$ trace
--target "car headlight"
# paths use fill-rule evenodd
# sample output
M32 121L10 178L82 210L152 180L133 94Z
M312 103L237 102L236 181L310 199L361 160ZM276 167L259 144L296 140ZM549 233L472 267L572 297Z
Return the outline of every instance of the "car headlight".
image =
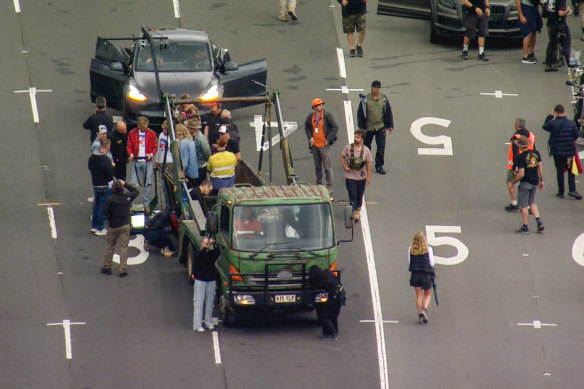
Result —
M456 8L454 1L455 0L437 0L438 4L444 7L454 9Z
M235 294L234 299L235 304L240 305L253 305L255 304L255 300L253 296L249 295L236 295Z
M315 295L315 303L323 303L327 302L328 298L328 293L319 293Z
M128 94L127 92L127 97L132 100L142 102L147 100L147 97L139 91L139 89L135 86L130 84L129 87Z
M219 88L217 84L214 84L206 90L200 97L200 101L207 102L215 100L220 97L219 96Z

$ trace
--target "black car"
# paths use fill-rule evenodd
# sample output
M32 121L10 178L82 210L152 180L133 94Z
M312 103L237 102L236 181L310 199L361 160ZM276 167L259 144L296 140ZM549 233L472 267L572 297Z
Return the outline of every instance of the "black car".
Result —
M104 38L98 37L95 54L90 67L90 95L93 103L98 96L106 96L108 107L122 111L123 120L133 124L139 116L146 116L154 127L159 126L165 118L161 102L161 96L156 81L151 45L149 41L153 42L161 89L165 93L174 94L177 98L184 93L188 93L195 99L199 99L203 102L197 105L201 113L208 112L208 104L220 97L264 96L266 88L251 81L254 80L265 85L267 77L267 65L265 59L239 65L231 61L228 50L212 43L204 31L180 29L159 29L147 31L153 39L147 39L143 32L138 38ZM224 104L228 108L233 109L257 103ZM116 42L132 42L130 47L117 47Z
M465 30L466 11L463 7L460 0L379 0L377 14L424 19L430 20L430 41L437 44L443 39L449 37L463 37ZM521 39L518 15L514 0L490 0L489 4L491 12L488 22L489 37L497 37L511 39Z

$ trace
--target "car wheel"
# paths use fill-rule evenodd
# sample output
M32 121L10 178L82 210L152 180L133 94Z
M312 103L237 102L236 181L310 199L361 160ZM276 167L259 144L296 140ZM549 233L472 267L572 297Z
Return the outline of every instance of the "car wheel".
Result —
M235 326L237 318L236 310L234 307L230 307L230 305L226 297L223 294L220 298L219 309L222 322L226 327L231 327Z

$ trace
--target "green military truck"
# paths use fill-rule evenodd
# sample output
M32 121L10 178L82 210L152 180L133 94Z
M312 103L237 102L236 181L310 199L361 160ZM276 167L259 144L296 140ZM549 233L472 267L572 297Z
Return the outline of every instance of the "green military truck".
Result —
M203 236L212 236L221 253L217 265L219 276L218 284L221 318L226 327L234 325L243 311L254 312L260 309L283 310L287 311L317 309L317 318L328 295L322 291L313 291L309 289L308 270L314 265L331 270L340 278L337 262L337 245L332 198L325 187L298 183L294 172L287 141L283 134L277 92L265 97L266 107L275 104L281 139L281 145L288 185L271 185L253 168L246 161L239 161L236 171L236 182L234 187L221 189L216 197L206 198L202 208L198 201L193 200L181 169L178 144L174 139L174 127L169 125L174 165L172 171L165 171L165 182L174 202L181 210L179 233L179 260L186 266L188 277L192 279L193 258ZM345 227L352 229L351 211L349 206L345 211ZM171 104L179 104L187 101L166 99L168 118L172 110ZM245 228L248 222L253 222L254 229ZM224 103L238 98L225 98Z

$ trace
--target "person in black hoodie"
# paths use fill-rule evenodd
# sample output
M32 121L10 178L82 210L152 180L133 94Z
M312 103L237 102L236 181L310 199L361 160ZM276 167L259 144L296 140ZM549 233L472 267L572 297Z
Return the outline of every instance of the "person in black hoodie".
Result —
M136 186L126 183L122 180L117 180L113 182L112 193L106 200L104 205L102 211L109 221L109 228L107 231L107 241L104 259L104 265L100 271L104 274L112 274L112 264L114 251L117 243L120 242L120 264L119 277L124 277L128 275L127 272L128 247L130 232L130 209L132 201L138 196L139 192Z
M415 287L416 299L416 306L420 325L428 322L427 310L431 299L432 278L434 275L434 260L432 247L428 246L425 238L422 232L419 231L414 234L413 239L408 251L409 271L411 272L410 281L410 286Z
M104 227L105 219L101 211L106 200L110 193L110 186L113 180L114 172L114 166L108 155L110 148L110 140L105 138L100 140L100 148L99 152L90 156L88 162L88 168L91 173L92 183L94 191L93 210L91 222L91 232L99 236L107 234Z
M336 276L329 270L323 270L314 264L309 270L309 280L310 286L313 291L318 291L324 289L328 295L321 316L320 316L324 339L339 340L338 329L338 317L340 313L341 305L341 295L342 287Z
M195 254L193 264L194 289L193 302L194 306L193 323L193 331L204 332L202 325L203 313L203 305L205 305L205 312L204 319L206 327L210 330L214 329L214 324L212 316L214 303L217 273L215 262L219 257L219 247L210 248L214 241L206 236L201 239L201 248Z
M93 114L82 124L84 128L90 131L90 143L93 143L97 136L99 125L105 125L108 133L112 130L113 126L113 120L111 116L106 111L106 98L102 96L96 97L96 107Z

